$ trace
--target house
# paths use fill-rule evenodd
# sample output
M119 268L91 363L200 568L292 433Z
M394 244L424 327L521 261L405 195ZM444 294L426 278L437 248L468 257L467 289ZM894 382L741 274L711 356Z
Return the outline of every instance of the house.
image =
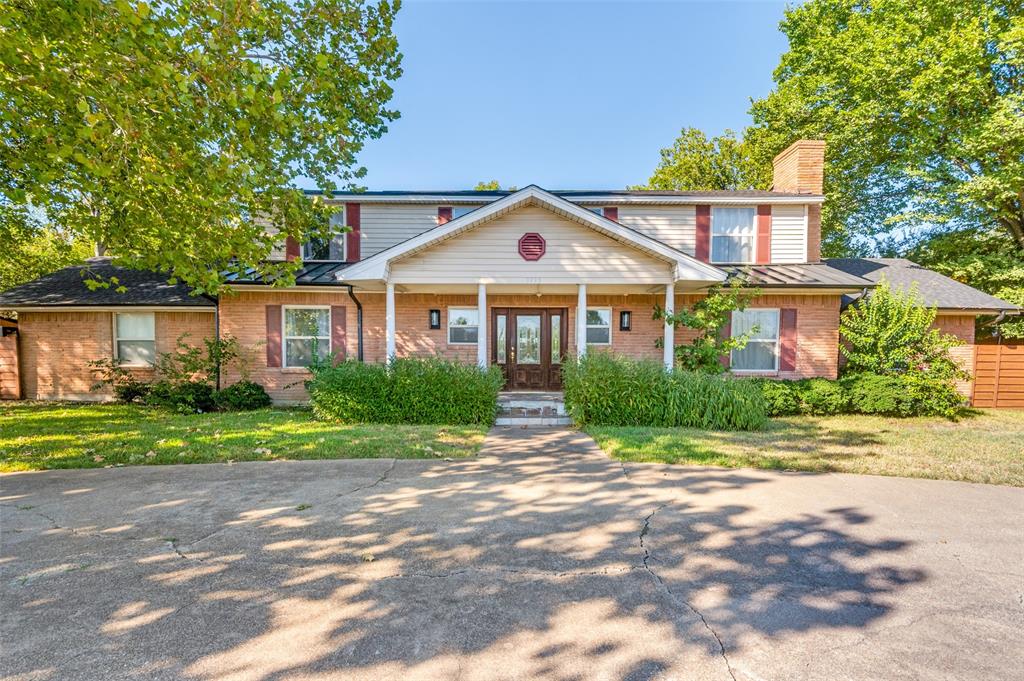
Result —
M655 305L671 310L698 300L709 287L741 275L761 293L745 310L733 314L730 333L759 329L750 343L727 358L734 373L787 379L838 376L839 314L844 303L874 287L879 271L903 272L912 266L873 260L821 260L820 245L824 142L798 140L775 159L772 191L550 191L532 185L518 191L374 192L335 194L331 200L345 205L336 217L340 233L328 243L282 243L274 257L303 261L294 287L273 287L255 275L232 277L232 290L215 299L191 295L183 286L167 284L167 275L122 270L103 258L69 268L0 294L0 308L18 311L18 358L0 356L0 362L19 362L23 396L34 399L100 399L106 395L92 392L88 361L111 356L145 376L155 355L171 349L183 333L191 344L216 334L234 337L252 352L247 373L281 403L305 399L302 383L313 352L380 363L390 356L441 355L503 368L509 389L559 389L562 358L604 350L673 363L671 348L687 334L652 318ZM1015 310L1014 306L958 284L964 304L942 309L942 327L973 344L974 317ZM127 290L89 289L81 282L86 268L105 276L116 274ZM223 377L227 383L240 378L233 369Z

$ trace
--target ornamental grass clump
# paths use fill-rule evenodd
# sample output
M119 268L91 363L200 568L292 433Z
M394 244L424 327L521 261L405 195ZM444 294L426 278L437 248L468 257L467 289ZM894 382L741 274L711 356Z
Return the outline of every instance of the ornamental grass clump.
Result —
M481 369L477 366L439 358L403 358L393 360L389 366L351 361L342 362L336 365L325 364L312 367L313 378L306 383L314 413L318 418L349 423L371 423L465 425L475 424L486 425L493 423L497 408L497 397L504 380L499 367Z
M721 430L757 430L765 425L767 416L764 398L759 387L753 383L725 376L689 371L667 371L660 363L594 352L577 361L563 364L563 382L567 409L578 425L640 426L647 427L691 427Z

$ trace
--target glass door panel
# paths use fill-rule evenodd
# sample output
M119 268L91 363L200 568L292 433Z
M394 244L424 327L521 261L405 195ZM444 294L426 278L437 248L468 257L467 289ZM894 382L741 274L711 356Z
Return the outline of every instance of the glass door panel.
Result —
M507 316L503 314L496 316L496 334L495 345L497 364L506 364L506 334Z
M550 317L551 323L550 364L561 364L561 314L551 314Z
M515 361L519 364L541 364L541 315L516 315L516 354Z

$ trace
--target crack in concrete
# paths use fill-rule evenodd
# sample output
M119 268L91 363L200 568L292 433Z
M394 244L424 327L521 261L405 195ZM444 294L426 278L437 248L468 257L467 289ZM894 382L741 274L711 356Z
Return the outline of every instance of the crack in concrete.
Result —
M338 494L338 497L350 495L363 490L375 487L385 482L390 474L396 467L398 459L392 459L391 464L374 482L356 487L348 491Z
M643 550L643 567L657 582L669 597L679 601L697 617L716 641L719 647L719 651L731 678L736 681L736 677L729 660L725 646L721 638L702 613L689 602L671 590L663 579L649 564L652 557L650 550L643 539L649 533L651 518L668 505L668 502L661 504L645 517L643 526L639 534L640 546Z
M191 561L202 562L202 559L197 557L187 555L181 551L178 545L178 540L174 538L164 540L168 547L176 553L182 559Z
M446 579L469 574L494 575L499 574L507 574L524 576L536 578L552 578L598 576L606 576L616 574L624 574L631 571L644 569L642 565L617 568L607 568L602 570L584 571L571 570L565 571L554 571L520 570L513 568L490 568L468 567L439 572L409 572L378 576L369 576L351 572L339 573L340 575L361 581L376 582L404 579L424 578L429 579Z

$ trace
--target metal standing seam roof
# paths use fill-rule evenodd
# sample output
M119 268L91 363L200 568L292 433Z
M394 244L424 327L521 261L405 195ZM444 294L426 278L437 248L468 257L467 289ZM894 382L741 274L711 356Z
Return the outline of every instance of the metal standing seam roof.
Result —
M628 197L683 197L728 199L763 198L805 198L810 200L821 199L822 195L805 193L762 190L701 190L689 191L667 190L545 190L554 195L570 200L581 198L596 200L601 198ZM483 202L505 197L520 190L504 190L384 190L380 191L335 191L331 193L331 198L386 197L457 197L461 199L479 198ZM322 195L324 190L307 189L303 192L308 195Z
M925 268L910 260L901 258L835 258L827 260L829 266L868 280L874 285L881 281L883 277L895 288L905 290L916 282L922 301L928 306L946 310L990 310L994 312L1006 312L1020 311L1020 307L941 274Z
M742 277L748 284L762 288L787 287L832 288L845 288L860 289L873 286L873 283L863 278L832 267L825 263L800 263L798 264L770 264L718 266L730 275L727 281Z
M91 258L84 263L64 268L22 285L0 292L0 309L11 309L21 307L126 306L161 306L201 308L213 308L216 304L213 298L195 294L184 284L168 284L169 274L142 270L135 270L113 265L110 258L99 258ZM115 276L127 290L122 293L114 286L91 289L84 282L91 274L105 280Z
M333 275L355 263L331 261L310 261L305 263L296 273L295 280L296 286L319 286L323 285L342 286L346 285L337 280ZM266 280L253 269L249 268L244 274L225 272L224 275L227 283L242 285L271 285L274 280Z

